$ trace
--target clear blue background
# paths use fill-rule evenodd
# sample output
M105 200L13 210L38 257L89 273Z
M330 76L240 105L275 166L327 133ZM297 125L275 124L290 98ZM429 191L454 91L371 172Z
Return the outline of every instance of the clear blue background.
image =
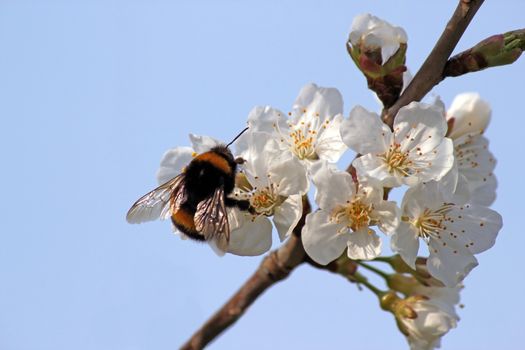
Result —
M405 28L409 37L408 65L414 73L434 44L455 6L457 1L159 1L44 1L4 0L0 2L0 141L2 198L0 205L0 349L13 350L45 349L176 349L229 297L254 270L262 258L218 257L206 246L183 241L171 234L169 222L159 222L133 226L125 223L124 214L136 198L156 186L154 174L165 149L186 144L189 131L228 140L244 127L248 111L256 104L270 104L288 111L301 86L309 82L338 87L345 98L345 114L357 103L376 110L377 104L345 51L345 41L353 16L368 11ZM523 225L523 85L525 65L524 57L516 64L446 81L433 90L449 104L456 93L476 90L493 105L493 118L487 134L498 163L499 195L494 207L503 214L505 225L494 248L478 257L481 263L466 280L460 326L444 339L444 349L522 349L524 342L524 278L522 259L525 240ZM391 315L379 310L375 297L338 277L303 265L285 281L265 293L237 324L214 342L211 349L402 349L407 347ZM521 0L486 1L457 48L464 50L487 36L524 26L525 3Z

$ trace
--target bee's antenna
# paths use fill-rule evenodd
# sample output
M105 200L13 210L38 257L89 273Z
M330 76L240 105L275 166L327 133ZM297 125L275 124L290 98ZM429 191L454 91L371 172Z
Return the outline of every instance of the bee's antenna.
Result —
M247 127L239 133L231 142L226 145L226 147L228 147L232 144L245 132L250 128L248 127Z

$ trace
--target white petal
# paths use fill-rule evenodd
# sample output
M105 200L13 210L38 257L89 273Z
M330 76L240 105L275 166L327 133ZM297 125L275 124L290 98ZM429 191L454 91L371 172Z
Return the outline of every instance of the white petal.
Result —
M369 260L373 259L380 255L382 243L380 238L373 230L366 228L353 232L348 235L348 241L347 245L348 249L348 256L350 259Z
M477 134L482 133L487 127L490 120L491 112L491 108L489 104L480 98L479 94L475 93L464 93L456 96L447 112L447 119L453 119L452 131L448 134L450 138L455 139L463 135L473 133Z
M405 222L401 222L398 227L397 231L393 235L391 239L391 248L394 252L398 253L409 266L415 269L415 263L419 249L419 240L418 233L411 224Z
M352 163L356 170L357 174L359 178L370 178L377 182L381 183L385 187L397 187L402 184L401 179L389 173L384 161L378 157L372 154L367 154L355 159Z
M338 115L329 123L327 128L322 130L316 142L315 151L319 158L326 160L330 162L337 162L343 153L347 150L347 146L342 142L340 131L341 123L343 119L342 115Z
M289 235L290 235L300 219L302 214L302 195L292 195L285 200L282 204L276 207L273 218L273 221L278 232L280 240L282 241Z
M223 144L223 143L211 137L207 136L203 136L192 134L190 134L189 137L192 144L192 147L194 151L198 154L200 154L208 151L212 148L219 145Z
M485 207L471 204L467 204L456 208L449 213L449 217L453 219L447 224L447 231L452 232L456 235L462 238L461 242L474 254L482 252L490 248L494 245L497 235L502 226L502 217L495 211Z
M454 192L452 197L449 201L459 205L464 204L468 202L473 203L473 196L483 196L486 194L479 194L475 192L477 191L472 191L467 179L463 174L458 173L457 184ZM439 181L442 182L449 175L447 174L444 178ZM495 196L495 187L494 189L494 198ZM449 190L447 187L447 191Z
M361 154L376 153L382 153L386 151L390 144L390 140L392 133L388 127L381 120L377 114L368 111L360 106L355 106L352 110L348 119L343 120L341 124L341 136L344 143L356 152Z
M284 116L282 112L269 106L255 106L250 112L248 116L248 126L252 132L259 131L271 133L276 133L276 125L283 130L287 130L286 116Z
M345 172L338 170L334 165L324 162L318 162L312 169L313 173L312 176L316 189L315 200L319 207L326 210L332 209L336 205L345 203L355 192L355 187L351 175Z
M330 223L328 214L324 210L320 210L307 215L305 225L302 231L302 240L305 251L313 260L322 265L325 265L340 257L346 248L349 234L338 234L337 231L340 225Z
M422 124L435 131L436 135L443 137L445 136L448 127L444 116L441 109L437 106L418 102L413 102L408 105L400 109L394 121L394 130L400 129L401 130L405 130L405 133L409 131L413 127ZM399 133L400 140L407 135ZM425 137L420 138L425 140Z
M450 242L445 248L441 243L431 239L429 246L430 255L427 261L427 267L431 275L444 283L448 287L454 287L465 278L472 269L478 265L477 260L468 249L458 244L457 246L451 246Z
M277 193L283 196L288 196L298 194L304 194L308 190L309 184L307 170L302 162L295 157L282 157L280 158L276 158L270 165L269 173L271 177L270 181L278 186Z
M259 177L264 179L264 185L266 185L266 179L269 172L270 164L272 162L282 154L276 141L270 134L262 132L256 132L251 130L239 137L239 148L244 149L240 155L245 161L243 167L246 171L246 176Z
M320 117L333 116L343 113L343 100L339 91L335 88L329 88L319 87L315 84L311 83L303 87L300 92L293 105L293 110L299 110L295 113L301 114L304 109L310 114L314 114L319 113Z
M470 199L470 203L484 206L488 206L492 205L496 198L496 194L497 180L493 174L489 174L485 181L481 183L477 186L471 189Z
M460 181L459 177L460 177L458 170L456 161L454 161L453 164L452 168L440 179L441 186L445 189L447 193L453 194L456 190L458 186L458 182ZM468 187L467 189L467 197L468 195ZM451 200L453 203L452 199Z
M440 144L432 151L422 155L417 160L421 165L420 172L412 177L405 178L404 183L410 186L412 186L418 183L433 180L438 181L450 171L454 165L453 144L451 139L444 138Z
M473 136L470 134L459 137L454 141L454 145L456 161L458 165L458 171L466 177L471 188L477 187L480 183L485 182L492 173L496 165L496 161L494 157L488 149L488 141L484 136L480 135Z
M270 220L263 216L256 218L254 222L248 218L244 220L243 225L231 232L230 240L228 248L228 252L236 255L245 256L253 256L260 255L266 252L271 248L272 240L272 226Z
M161 160L159 168L157 172L157 180L159 184L163 184L182 173L184 167L190 163L192 159L193 149L189 147L178 147L169 150L165 152Z
M402 207L403 215L407 215L412 218L417 218L422 213L425 208L431 208L440 207L445 202L446 202L444 194L445 190L440 182L430 181L427 183L422 183L407 190L403 198Z
M400 211L397 206L396 202L390 201L381 201L381 202L374 204L374 214L378 216L380 221L378 224L379 229L386 234L389 235L393 234L396 231L399 224Z

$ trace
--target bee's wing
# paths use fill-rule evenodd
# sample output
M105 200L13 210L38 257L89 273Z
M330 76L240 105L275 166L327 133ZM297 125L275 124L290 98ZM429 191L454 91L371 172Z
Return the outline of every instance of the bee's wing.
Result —
M226 252L230 236L230 229L226 209L224 188L221 186L216 189L212 195L198 204L194 219L195 227L197 231L203 234L206 240L213 239L216 243L218 248Z
M155 220L159 218L164 219L169 217L171 210L175 210L179 208L182 203L186 200L184 188L184 174L180 174L174 178L141 197L132 205L127 214L126 218L129 223L141 223L147 221Z

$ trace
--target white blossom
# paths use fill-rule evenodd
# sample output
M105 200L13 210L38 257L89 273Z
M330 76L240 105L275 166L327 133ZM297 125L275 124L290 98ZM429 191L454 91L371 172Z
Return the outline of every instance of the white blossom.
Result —
M457 95L447 113L447 118L449 126L448 136L454 140L455 170L450 172L445 180L451 185L455 192L457 202L469 202L487 206L491 205L495 201L497 182L493 172L497 161L488 149L488 140L482 135L490 120L491 109L487 102L483 101L478 94L470 93Z
M400 27L394 26L387 22L375 16L368 14L362 14L355 17L352 23L349 39L350 43L354 46L359 46L362 51L371 51L379 49L381 50L382 62L385 63L390 57L396 53L399 48L400 44L407 44L407 36L405 31Z
M341 139L339 131L342 115L343 106L342 97L337 89L319 87L314 84L309 84L302 88L294 104L291 112L287 114L271 107L255 107L248 116L248 123L251 132L260 131L269 133L277 140L281 148L305 164L305 168L310 166L314 162L321 159L333 162L337 162L347 148Z
M392 249L400 254L404 261L414 269L419 247L419 238L423 239L428 244L430 256L427 260L427 267L430 274L450 287L456 286L478 263L474 255L484 251L493 246L497 235L502 226L501 216L496 212L486 207L474 204L455 204L450 201L451 196L446 194L446 190L440 182L431 181L427 183L423 183L409 189L403 197L401 223L391 239Z
M440 347L441 339L449 330L456 327L459 319L454 310L454 306L447 303L442 300L427 296L419 296L406 299L408 306L418 315L414 318L400 317L398 319L407 335L407 339L411 350L430 350ZM454 293L450 290L450 294ZM459 292L457 294L459 299Z
M233 213L242 224L236 228L240 235L250 236L254 230L260 230L263 226L270 238L272 226L268 217L271 217L281 240L288 236L296 226L302 214L302 195L308 190L308 179L302 165L299 160L282 153L277 143L269 134L260 132L251 132L242 136L239 140L239 148L244 149L240 155L245 161L243 168L236 182L236 187L231 197L240 200L249 200L251 208L250 212L237 210Z
M370 185L354 183L351 175L324 162L317 165L314 169L313 181L317 188L315 200L320 209L308 215L302 233L303 246L308 255L319 264L325 265L339 257L346 249L349 257L353 259L373 259L381 253L381 239L370 226L378 226L380 230L387 234L393 233L398 224L398 209L394 202L383 201L383 188Z
M344 142L352 149L363 156L354 160L353 164L360 178L370 178L380 182L384 187L396 187L404 184L412 186L422 182L441 179L452 167L454 162L452 141L445 137L447 127L442 111L434 106L415 102L400 109L395 119L392 132L387 125L383 123L377 114L369 112L359 105L352 110L348 119L344 120L341 126L341 134Z

